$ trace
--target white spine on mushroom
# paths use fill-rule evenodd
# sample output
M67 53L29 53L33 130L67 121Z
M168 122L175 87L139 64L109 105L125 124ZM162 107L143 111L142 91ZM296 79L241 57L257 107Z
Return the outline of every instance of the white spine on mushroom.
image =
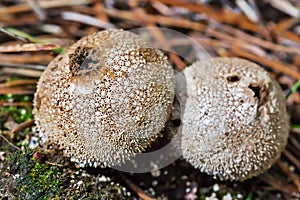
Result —
M176 92L182 107L181 148L184 156L191 164L202 171L220 178L220 179L243 180L259 174L269 168L279 157L286 144L289 130L289 118L286 111L285 98L278 84L272 80L264 70L253 63L242 59L232 58L215 58L211 60L202 62L197 62L183 71L183 74L186 81L186 94L182 96L182 91Z

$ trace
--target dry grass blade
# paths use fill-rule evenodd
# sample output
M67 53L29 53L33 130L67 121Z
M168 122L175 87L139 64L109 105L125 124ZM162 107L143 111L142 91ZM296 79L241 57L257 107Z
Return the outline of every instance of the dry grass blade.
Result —
M288 18L290 19L286 19L282 20L276 24L276 25L273 29L273 31L279 32L280 34L280 32L288 30L289 28L295 25L298 21L298 19L292 18Z
M248 18L242 15L235 13L222 10L214 9L212 7L205 5L193 3L185 2L186 1L174 0L171 1L167 0L157 0L167 5L186 8L187 9L192 12L203 14L204 13L210 18L216 21L220 22L224 22L232 25L236 25L243 29L250 30L256 32L261 32L263 31L260 26L248 20ZM149 0L152 1L158 1L156 0Z
M6 67L15 68L26 69L30 69L34 70L43 71L46 69L46 66L42 65L25 64L11 63L0 63L0 68L1 66Z
M234 35L236 37L230 36L232 40L234 40L238 42L241 40L244 42L250 43L273 51L280 51L288 53L291 53L300 54L300 49L286 46L281 45L277 44L271 42L248 34L236 28L230 27L232 26L223 25L223 26L219 28L227 32L226 36L230 35ZM219 39L224 39L223 33L219 34L217 34L218 32L212 29L209 29L209 32L215 36L221 38Z
M34 0L26 0L26 1L31 8L32 6L33 11L36 13L40 20L42 20L42 21L46 19L46 15L42 9L40 7L38 3Z
M257 23L259 19L256 13L250 5L244 0L236 0L236 3L249 19L250 20L253 22L256 22Z
M261 180L269 185L270 185L276 189L290 196L293 194L299 193L298 192L297 188L294 187L287 184L276 178L272 175L269 173L265 173L259 176L260 180Z
M52 8L56 8L65 6L80 5L87 4L97 1L95 0L54 0L50 1L39 1L39 4L40 8L45 9ZM26 12L31 10L31 7L27 4L18 4L20 5L15 5L7 7L1 8L0 7L0 12L2 15L9 14L13 14L22 12Z
M34 94L35 90L35 89L26 88L20 87L16 87L12 88L0 88L0 94Z
M299 171L300 171L300 163L298 158L297 160L296 156L295 158L292 153L291 153L287 150L286 149L283 153L288 159L288 160L294 164Z
M3 67L5 68L0 68L0 74L3 75L14 75L22 77L26 77L39 78L41 76L42 72L42 71L27 69L19 69L7 67ZM17 93L20 94L32 94L32 92L28 92L30 93Z
M160 48L167 49L171 49L171 46L163 34L160 30L161 29L155 28L155 24L146 24L149 25L151 27L153 27L149 29L149 30L156 40L156 41L159 45L157 46ZM184 69L186 65L185 64L180 58L177 54L170 52L169 51L169 56L171 60L175 63L177 69L180 71Z
M19 40L23 42L27 42L28 40L25 38L18 35L12 33L8 31L0 26L0 32L1 32L12 38Z
M9 87L15 86L30 85L35 85L37 84L37 80L27 79L29 80L17 80L4 83L0 84L0 88Z
M281 169L283 171L288 175L297 187L299 194L300 192L300 177L288 168L283 162L279 160L277 163L277 164Z
M300 74L297 70L296 72L297 67L293 65L289 65L281 62L282 61L275 61L269 58L268 57L265 52L253 45L250 45L245 42L241 41L235 41L235 39L231 37L224 35L224 38L222 35L222 40L216 40L212 39L195 37L196 36L192 37L201 44L205 45L208 47L212 46L215 47L221 47L225 48L230 49L228 54L227 55L243 57L256 62L267 66L275 70L288 75L296 79L300 79ZM216 35L218 34L213 34Z
M48 64L52 59L53 61L54 56L50 54L39 53L33 54L29 54L27 53L15 55L16 54L6 54L0 53L0 66L6 66L23 65L27 63L30 63L30 65L37 63L41 65L42 64Z
M297 138L296 138L291 135L289 139L291 144L293 144L286 147L288 148L288 149L298 157L300 157L300 143ZM297 134L299 134L298 132Z
M123 19L128 20L132 20L132 21L145 23L145 22L154 24L155 23L168 26L172 26L176 27L187 28L195 30L205 30L206 25L203 24L199 22L195 22L188 20L177 18L168 17L157 15L153 15L147 14L141 10L137 11L123 11L115 9L104 9L105 13L109 16Z
M0 52L17 52L34 51L46 51L55 50L61 47L60 45L50 44L42 44L32 43L29 43L25 44L10 45L6 46L0 46Z
M169 7L162 3L158 1L153 1L155 2L151 2L151 5L158 11L162 14L166 16L170 16L172 15L172 11Z
M289 1L285 0L268 0L268 1L271 5L279 10L280 10L285 13L295 18L298 18L300 13L298 8L292 5Z
M236 47L238 46L248 52L250 52L255 55L261 57L267 57L267 53L261 48L255 45L253 45L241 42L232 42L224 40L219 40L202 37L196 36L192 36L194 39L206 48L208 49L211 48L216 49L220 48L225 49L230 49L234 46ZM229 54L226 50L226 56L229 56Z
M20 150L20 148L16 146L12 143L3 135L1 129L0 132L0 137L7 143L14 148L18 150Z
M15 107L19 106L22 107L31 106L34 104L31 102L8 102L0 101L0 106L6 107L9 106L15 106Z
M233 55L249 59L267 66L275 70L288 75L296 79L300 79L300 73L292 69L296 69L298 67L294 66L288 65L279 61L275 61L271 59L254 55L245 51L242 51L242 50L239 45L238 47L232 48L231 52L232 54Z
M113 29L116 28L115 25L112 24L107 22L102 21L91 16L86 15L74 12L66 11L64 12L62 12L62 18L66 20L74 21L90 25L91 26L95 26L101 28L109 29Z

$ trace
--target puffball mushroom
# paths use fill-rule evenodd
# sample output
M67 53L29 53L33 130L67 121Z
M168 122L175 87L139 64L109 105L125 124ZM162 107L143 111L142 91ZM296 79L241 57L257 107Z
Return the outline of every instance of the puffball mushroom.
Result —
M186 92L182 88L175 92L182 106L181 148L184 158L201 171L220 178L222 180L238 180L242 181L257 175L267 170L280 156L286 145L289 131L289 117L286 110L285 97L279 85L268 75L266 71L254 63L243 59L235 58L214 58L207 61L194 63L192 66L188 67L182 72L186 83Z
M171 65L161 51L150 47L148 43L143 41L135 34L120 30L106 30L84 37L71 46L62 54L57 56L48 66L40 78L34 100L34 116L38 131L45 142L56 144L71 160L81 164L81 166L110 166L119 165L136 154L142 152L157 136L164 127L170 113L174 95L174 75Z

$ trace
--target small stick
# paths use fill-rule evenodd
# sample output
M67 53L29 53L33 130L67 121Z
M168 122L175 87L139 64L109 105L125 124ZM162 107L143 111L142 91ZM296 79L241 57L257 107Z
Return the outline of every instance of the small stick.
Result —
M44 9L55 8L66 6L81 5L87 4L97 1L95 0L53 0L51 1L41 1L39 2L39 6ZM2 15L9 14L13 14L22 12L26 12L31 10L31 8L28 4L24 3L26 4L20 4L7 7L0 8L0 12Z
M47 161L44 162L50 165L59 167L63 167L65 165L60 164Z
M179 56L171 52L170 54L169 52L170 59L175 63L177 70L182 71L186 66L186 64L181 60Z
M38 3L34 0L26 0L28 4L37 15L38 16L40 20L44 21L46 19L46 15L44 11L42 10Z
M273 68L273 69L288 75L296 79L300 79L300 72L299 74L296 70L292 70L298 67L296 67L291 65L288 65L279 61L274 62L273 60L266 58L262 58L258 56L252 54L245 51L242 51L242 49L238 47L239 48L232 48L232 53L235 55L246 58L250 60L252 60L268 66L268 67Z
M28 44L23 44L9 45L5 46L1 45L0 47L0 51L1 53L4 52L4 53L11 52L20 52L37 51L45 51L56 50L62 47L60 45L52 44L44 44L38 43L40 44L34 43L26 43Z
M204 31L206 26L208 26L203 23L197 22L193 22L189 20L175 18L162 16L157 15L153 15L147 14L143 12L133 11L123 11L115 9L104 9L104 12L109 16L123 19L128 20L142 22L153 23L157 23L163 25L178 27L182 28L186 28L199 31L202 30Z
M0 88L0 94L34 94L35 90L36 89L31 88L33 89L21 87L16 87L14 88Z
M115 25L112 24L95 18L91 16L78 13L75 12L65 11L63 12L62 13L62 18L66 20L73 21L85 24L92 26L99 27L99 28L112 29L116 28Z
M1 32L14 39L19 40L23 42L27 42L29 41L25 38L10 32L0 26L0 32Z
M258 25L250 21L246 16L242 15L232 12L227 12L224 10L215 9L210 6L204 5L202 4L190 3L186 1L175 0L169 1L171 0L151 0L151 2L156 1L158 1L167 5L175 7L182 7L187 9L192 12L203 14L203 13L209 16L207 17L216 21L223 22L233 25L237 25L242 28L256 32L262 32L263 29Z
M300 177L292 171L286 166L284 165L282 161L279 160L277 163L277 164L284 172L286 174L291 178L296 186L297 186L298 192L300 192Z
M9 87L15 86L30 85L35 85L37 84L37 80L27 79L29 80L19 80L11 81L4 83L0 84L0 88Z
M2 133L2 131L0 131L0 137L11 146L18 150L20 150L20 148L16 146L7 139Z
M20 65L22 69L23 68L22 64L23 65L39 66L32 63L38 63L38 64L42 63L47 64L51 61L53 60L54 56L49 54L50 53L40 53L36 52L35 54L30 54L30 56L29 57L29 53L15 54L6 54L0 53L0 66L6 66L13 65L11 66ZM30 63L31 64L26 64L26 63ZM43 65L38 65L41 66Z
M227 32L227 34L221 33L217 31L215 32L220 34L220 38L223 36L221 35L225 35L228 37L235 38L237 37L232 36L228 36L228 34L232 34L238 37L238 38L248 42L262 47L271 50L276 51L280 51L290 53L300 54L300 50L299 49L286 46L278 44L275 44L269 41L261 39L262 38L256 37L255 37L242 31L232 27L224 25L223 25L219 28Z
M146 23L147 26L154 27L149 29L149 30L152 34L156 40L159 44L160 45L161 45L163 49L171 50L171 44L168 43L167 40L163 34L160 30L159 28L153 28L156 27L155 24L151 23ZM168 52L169 54L170 59L175 63L177 69L181 71L182 70L184 69L186 65L185 64L180 58L178 55L172 52Z
M28 69L22 69L10 68L6 67L1 69L1 66L0 68L0 72L1 76L3 74L10 74L17 75L23 77L28 77L39 78L41 76L42 72L40 71ZM6 94L9 92L5 92L4 90L4 94ZM30 94L32 93L31 91Z
M22 123L21 123L14 128L10 131L10 134L13 135L18 132L24 130L26 128L30 127L34 125L34 120L32 119L33 120L26 121Z
M288 159L290 161L296 166L299 171L300 171L300 164L299 159L295 158L292 154L293 153L291 153L287 150L286 149L283 153Z
M136 192L136 193L141 199L146 200L155 200L155 198L151 198L151 197L144 193L144 191L132 182L124 175L120 173L119 174L119 175L126 184L135 192Z
M11 63L1 63L0 61L0 67L3 66L5 67L18 68L30 69L44 71L46 68L46 66L42 65L25 64ZM0 58L1 60L1 56Z
M264 182L278 190L286 194L291 195L292 193L296 193L298 192L296 188L292 186L287 184L276 178L270 174L268 173L264 173L259 176L259 179Z
M31 106L34 104L31 102L6 102L0 101L0 106L6 107L9 106L18 106L20 107Z

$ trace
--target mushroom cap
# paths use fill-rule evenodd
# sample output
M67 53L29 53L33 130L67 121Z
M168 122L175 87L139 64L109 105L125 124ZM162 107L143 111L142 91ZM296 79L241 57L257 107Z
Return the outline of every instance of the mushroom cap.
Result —
M206 173L218 177L222 180L244 180L257 175L267 170L280 156L286 145L289 131L289 117L286 110L286 104L285 97L279 85L268 75L266 71L254 63L243 59L235 58L214 58L207 61L194 63L192 66L186 68L183 72L187 87L185 91L176 92L182 106L181 146L183 157L195 167Z
M174 75L173 70L167 59L160 50L151 48L149 44L143 41L135 34L120 30L107 30L92 34L84 37L71 46L62 54L57 56L48 66L40 78L34 100L34 115L37 128L44 142L56 144L71 160L81 164L81 166L109 166L120 165L134 155L143 151L157 136L164 127L170 113L174 94Z

